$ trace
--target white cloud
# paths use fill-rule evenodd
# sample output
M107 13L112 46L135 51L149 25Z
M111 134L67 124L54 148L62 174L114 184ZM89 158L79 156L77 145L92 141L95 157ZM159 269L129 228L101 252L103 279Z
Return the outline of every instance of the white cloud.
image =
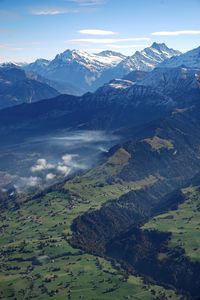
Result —
M119 33L115 32L106 30L92 29L83 29L78 31L78 32L82 34L93 35L115 35Z
M68 164L72 162L72 159L76 156L74 155L67 154L63 156L62 155L62 159L64 163L64 164Z
M167 31L153 32L152 35L157 36L173 36L188 35L196 35L200 34L200 30L185 30L181 31Z
M36 10L32 10L32 14L35 15L56 15L63 14L72 13L76 13L80 12L76 9L71 9L55 8L51 8L47 9L42 9Z
M57 170L61 173L66 176L70 173L71 169L71 168L68 167L63 165L59 165L57 168Z
M87 39L83 38L85 39L73 39L68 41L68 42L76 44L111 44L123 42L140 41L148 41L151 39L149 38L129 38L113 39L90 39L92 38Z
M35 165L31 167L31 171L34 172L39 172L41 171L55 168L55 165L48 163L47 163L46 159L42 158L43 159L38 159L36 164Z
M48 181L53 180L56 176L56 175L52 173L48 173L46 176L46 180Z

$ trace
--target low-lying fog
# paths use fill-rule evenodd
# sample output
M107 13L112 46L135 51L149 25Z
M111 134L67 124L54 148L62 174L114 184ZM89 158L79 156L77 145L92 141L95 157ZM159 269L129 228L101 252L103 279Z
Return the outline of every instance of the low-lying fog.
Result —
M24 191L38 187L45 187L66 178L70 175L79 170L85 170L97 163L101 153L108 151L111 146L117 143L118 137L111 134L99 131L77 131L75 132L70 132L57 136L46 136L35 139L28 140L26 143L14 145L4 148L0 148L0 189L11 193L16 190L19 192Z

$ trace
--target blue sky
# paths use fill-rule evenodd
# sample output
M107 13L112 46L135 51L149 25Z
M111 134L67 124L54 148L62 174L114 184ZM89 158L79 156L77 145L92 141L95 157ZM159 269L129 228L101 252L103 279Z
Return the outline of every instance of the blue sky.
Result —
M193 48L200 46L200 20L199 16L200 8L200 0L0 0L0 61L32 61L37 58L41 57L49 59L68 48L85 50L91 52L97 52L106 49L111 49L129 55L133 54L136 50L140 50L154 42L164 42L170 47L180 50L184 52Z

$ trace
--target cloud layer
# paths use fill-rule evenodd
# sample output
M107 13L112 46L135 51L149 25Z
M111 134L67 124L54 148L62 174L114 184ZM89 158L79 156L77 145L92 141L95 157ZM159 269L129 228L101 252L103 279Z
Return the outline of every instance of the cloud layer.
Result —
M78 31L78 32L82 34L93 35L115 35L119 33L115 32L106 30L92 29L83 29Z
M37 16L44 15L42 16L47 15L57 15L71 13L76 13L80 12L76 9L72 9L56 8L49 8L47 9L40 9L32 10L32 14L35 15L39 15Z
M153 32L152 35L155 36L173 36L188 35L196 35L200 34L200 30L184 30L180 31L167 31Z

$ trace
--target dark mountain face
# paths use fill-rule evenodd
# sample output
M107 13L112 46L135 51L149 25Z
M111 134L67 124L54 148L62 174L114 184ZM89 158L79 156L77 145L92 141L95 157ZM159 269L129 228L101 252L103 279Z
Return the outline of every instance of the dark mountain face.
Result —
M125 80L129 80L134 82L138 82L143 80L147 75L150 72L141 71L137 70L139 71L133 71L128 74L124 77Z
M7 109L0 113L0 119L1 137L5 140L8 136L12 139L12 135L16 135L20 138L38 134L49 133L56 130L67 129L88 129L115 130L124 127L135 127L139 125L146 124L150 121L166 115L176 107L183 109L189 105L193 105L200 100L199 69L174 68L174 69L157 68L150 73L145 74L145 78L139 81L135 84L130 81L124 80L115 80L105 85L92 94L88 93L81 97L63 95L56 98L36 103L22 105L15 108ZM127 129L122 134L128 133Z
M26 72L26 73L28 77L29 78L45 84L46 84L56 90L63 94L74 95L78 95L83 93L83 91L79 90L76 88L71 84L66 84L65 82L59 81L54 80L54 81L48 79L42 76L37 73L33 72Z
M23 103L30 103L38 101L42 99L46 99L54 97L60 94L53 88L44 83L38 81L28 77L23 70L15 65L10 64L8 65L2 65L0 68L0 109L16 105Z
M109 183L114 185L118 182L140 182L152 176L156 179L152 185L135 191L131 191L115 200L107 203L97 210L83 214L74 220L72 227L73 233L72 244L91 253L112 258L119 260L128 272L136 272L141 275L154 279L158 283L170 285L191 297L188 299L198 299L199 262L193 263L186 257L183 249L179 248L169 249L168 244L171 237L170 233L161 233L154 231L145 231L139 228L152 217L158 214L175 209L185 201L185 196L179 189L189 185L195 180L198 175L200 166L199 154L200 106L183 111L176 111L168 118L162 121L156 121L154 130L150 133L143 131L143 139L131 140L110 150L111 157L123 149L128 155L129 159L117 176L109 177ZM158 258L158 253L164 253L167 258L160 262Z
M109 93L96 92L95 94L87 94L82 97L78 97L62 95L56 98L31 104L25 104L9 109L0 111L0 118L1 138L8 141L8 137L13 138L17 135L18 139L55 131L63 129L80 129L113 130L124 126L128 126L142 124L166 114L173 106L173 101L168 97L162 95L155 90L148 87L134 86L129 89L126 89L119 92L112 88Z
M142 85L154 87L162 93L171 97L176 101L177 101L179 106L184 105L191 102L195 99L200 99L200 68L190 68L182 67L172 68L158 67L151 72L146 75L144 79L137 83Z

